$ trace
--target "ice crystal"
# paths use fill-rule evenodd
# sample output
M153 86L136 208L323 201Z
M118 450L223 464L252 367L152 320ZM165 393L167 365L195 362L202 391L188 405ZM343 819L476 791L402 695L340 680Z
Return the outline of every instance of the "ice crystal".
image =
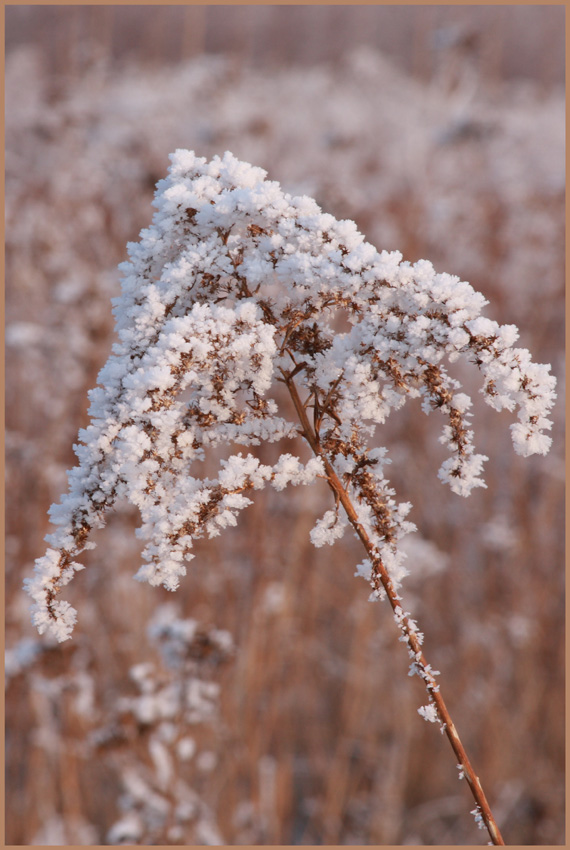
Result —
M426 721L431 722L439 722L439 717L435 705L430 704L425 706L421 706L418 710L418 712Z

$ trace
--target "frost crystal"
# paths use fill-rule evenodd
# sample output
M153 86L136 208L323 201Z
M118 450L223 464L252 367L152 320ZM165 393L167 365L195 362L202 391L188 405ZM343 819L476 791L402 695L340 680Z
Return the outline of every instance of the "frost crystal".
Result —
M411 506L397 503L384 473L385 451L368 445L376 428L410 399L419 398L425 413L437 408L444 417L442 441L452 454L442 465L438 476L462 497L484 484L481 474L485 456L475 453L469 423L471 402L442 364L462 355L480 367L485 401L497 410L518 410L518 422L511 426L515 450L524 456L549 451L549 412L555 397L555 382L547 366L533 364L527 350L512 348L518 331L481 316L485 298L454 276L436 273L428 260L409 265L398 252L379 252L365 241L352 221L338 221L323 212L310 197L290 197L260 169L239 161L230 152L209 162L188 150L173 153L168 177L158 183L153 222L128 249L129 261L122 264L122 294L113 301L119 340L90 395L91 424L81 432L75 450L80 464L68 473L69 491L50 511L56 531L47 537L50 547L25 585L35 601L33 619L40 632L50 631L59 641L70 637L76 612L57 595L82 566L74 559L87 548L90 530L104 526L106 512L122 497L138 507L141 517L139 536L145 542L144 561L136 578L174 590L184 574L195 538L216 535L236 522L239 511L250 504L249 493L270 484L278 490L335 474L356 508L354 522L368 538L375 560L381 559L396 589L407 570L397 542L415 527L404 519ZM272 393L278 380L302 395L300 410L313 412L303 429L316 456L306 464L292 454L283 454L274 466L264 465L251 454L236 453L223 463L214 479L193 477L192 462L203 459L209 447L223 445L252 446L298 436L300 424L285 417ZM338 506L319 520L311 536L316 546L335 542L347 523ZM349 331L339 332L338 318L348 320ZM383 595L371 574L375 597Z
M432 704L428 704L430 705L422 706L418 709L418 713L427 721L432 722L439 722L439 719L436 707Z
M481 810L479 806L478 806L469 813L473 814L474 818L476 824L479 829L486 829L485 822Z

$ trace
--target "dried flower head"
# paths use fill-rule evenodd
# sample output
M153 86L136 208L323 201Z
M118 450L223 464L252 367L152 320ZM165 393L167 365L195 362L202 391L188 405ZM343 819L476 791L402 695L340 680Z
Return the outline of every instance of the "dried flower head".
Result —
M105 514L120 497L137 506L143 519L137 533L146 543L137 578L174 590L185 573L194 538L218 535L250 501L249 492L270 485L280 490L288 485L309 484L321 475L343 489L355 509L348 517L367 536L369 560L358 568L382 596L372 570L375 560L382 561L396 589L406 572L397 541L414 527L405 518L411 506L397 503L383 471L387 450L370 446L374 430L409 399L420 398L425 413L437 408L445 417L441 440L451 452L438 474L460 496L484 484L481 474L485 457L475 452L469 412L471 401L443 365L463 356L477 365L482 375L484 400L495 409L518 410L518 421L510 427L518 454L546 453L550 446L548 414L556 395L548 366L533 364L527 350L513 347L519 332L479 315L487 301L468 284L449 274L438 274L425 259L410 266L398 252L379 252L363 238L352 221L340 221L322 212L313 199L288 195L260 169L239 161L230 152L209 162L187 150L173 153L168 177L157 185L154 220L136 244L128 244L130 261L122 264L122 294L113 302L119 339L90 396L91 424L79 433L78 466L69 472L69 492L49 512L57 530L46 538L50 547L25 585L35 601L33 619L40 632L51 631L60 641L69 638L77 615L58 594L82 566L75 559L87 547L90 530L104 526ZM315 456L308 462L284 453L274 465L263 465L255 456L238 452L221 463L217 478L192 477L192 461L202 460L209 447L225 444L247 446L299 436L299 425ZM337 504L318 521L311 537L316 546L341 538L348 521ZM292 422L271 395L277 381L286 382L299 418Z

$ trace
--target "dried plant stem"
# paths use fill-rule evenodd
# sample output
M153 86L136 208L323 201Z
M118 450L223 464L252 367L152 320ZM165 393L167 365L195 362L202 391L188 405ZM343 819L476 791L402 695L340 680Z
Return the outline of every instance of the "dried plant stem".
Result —
M401 607L401 600L381 559L375 554L371 540L358 520L357 514L350 498L333 467L320 445L318 436L310 422L294 381L294 376L305 364L299 364L292 372L284 376L284 382L288 389L301 424L302 435L307 441L316 456L322 459L326 473L329 486L343 507L351 524L362 543L372 564L372 582L376 590L384 589L414 661L416 671L423 680L431 702L435 705L440 722L448 738L475 800L478 812L483 820L494 846L505 844L494 818L480 781L471 764L443 698L431 667L427 662L421 650L421 645L417 630Z

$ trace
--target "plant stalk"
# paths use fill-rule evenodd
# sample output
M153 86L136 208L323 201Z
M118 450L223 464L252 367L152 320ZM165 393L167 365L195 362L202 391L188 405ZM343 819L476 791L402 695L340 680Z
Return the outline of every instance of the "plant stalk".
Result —
M318 436L312 427L294 381L294 375L300 370L299 365L292 373L284 376L284 382L287 386L302 427L302 433L316 456L323 461L329 486L342 505L350 522L361 541L371 561L373 569L372 582L375 590L384 589L396 617L400 628L414 657L416 669L423 680L431 702L435 705L440 722L448 738L475 800L478 812L482 818L494 846L505 844L494 818L480 781L471 764L443 698L431 667L427 662L421 650L421 645L416 629L402 609L401 602L390 577L381 559L374 554L374 547L366 532L359 522L352 502L333 467L320 445Z

